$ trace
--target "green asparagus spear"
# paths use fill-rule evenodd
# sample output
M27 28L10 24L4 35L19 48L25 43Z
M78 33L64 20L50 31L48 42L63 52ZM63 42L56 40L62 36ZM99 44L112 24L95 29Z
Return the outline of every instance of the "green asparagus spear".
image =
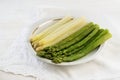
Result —
M38 53L37 51L37 56L44 57L45 54L46 56L46 52L44 51L39 51Z
M94 40L94 38L90 38L86 43L78 48L76 48L72 51L67 53L64 53L68 56L72 54L76 53L82 49L92 41ZM93 36L98 36L104 29L99 29L99 31Z
M82 46L79 48L77 48L72 51L68 53L65 53L65 54L67 57L71 55L72 53L72 55L80 51L82 50L80 49L86 48L84 47L90 43L90 42L94 40L94 36L95 37L100 34L100 33L104 31L104 29L100 29L93 37ZM63 57L61 56L57 57L54 57L52 61L52 62L56 63L60 63L63 62Z
M51 54L53 53L49 51L48 53L44 48L44 52L43 50L38 52L37 55L38 56L52 60L53 60L54 63L58 63L63 61L62 60L63 56L65 57L65 56L69 56L70 55L78 52L79 51L83 48L85 47L83 46L85 46L89 43L95 39L93 38L91 38L87 43L82 46L78 48L76 48L72 51L66 54L64 52L64 56L63 53L63 51L59 51L59 53ZM104 29L100 29L95 36L99 35L103 30ZM94 29L93 33L95 31ZM90 36L90 35L89 34L89 36ZM61 54L60 55L60 53L61 53Z
M65 62L70 62L78 59L86 55L97 47L101 44L103 43L112 36L109 32L108 30L105 30L97 36L92 38L94 38L93 42L92 40L91 43L90 43L84 48L78 52L73 55L72 55L68 57L64 57L63 60Z
M45 58L52 60L53 58L51 54L45 51L39 51L37 54L37 56Z
M74 45L69 47L70 48L68 48L64 50L63 49L63 53L67 53L73 51L75 49L80 47L84 44L97 33L99 29L99 26L98 25L94 25L95 27L95 29L87 36L81 41L80 41Z

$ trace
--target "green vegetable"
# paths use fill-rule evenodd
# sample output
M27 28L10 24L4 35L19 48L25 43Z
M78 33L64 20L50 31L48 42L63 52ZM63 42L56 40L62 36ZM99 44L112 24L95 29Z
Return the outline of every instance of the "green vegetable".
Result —
M86 55L96 48L101 44L103 43L108 39L112 37L112 36L109 32L108 30L105 30L97 36L93 37L94 39L94 40L90 42L87 46L78 52L68 57L64 57L63 60L65 62L70 62L78 59Z
M88 54L92 51L98 47L108 39L112 37L112 36L108 30L106 29L100 29L99 26L100 25L94 24L91 22L89 23L80 29L70 35L64 39L55 44L48 46L41 50L37 52L37 56L39 56L50 60L55 63L68 62L74 61L79 59ZM60 32L62 32L61 30ZM46 39L47 41L47 38Z
M61 46L59 46L57 50L59 51L68 47L80 41L91 32L94 28L95 27L92 27L86 30L86 31L82 33L77 37L73 40L68 42Z
M63 40L52 46L45 48L44 49L49 51L52 52L60 51L60 50L65 48L67 44L67 46L68 46L74 43L75 43L76 39L75 41L75 38L79 39L77 41L81 39L85 36L91 31L93 30L93 27L91 26L95 25L91 22L89 23L79 30L69 36ZM83 35L83 33L84 33L84 34ZM80 35L81 35L81 36L80 37ZM73 43L73 41L74 41L74 42ZM71 42L72 42L72 43L71 44Z
M76 45L71 46L64 50L63 49L63 53L67 53L72 51L77 48L79 48L84 44L90 39L98 32L99 28L99 26L98 25L94 25L95 27L95 29L88 35L82 40L75 44ZM69 53L69 55L70 55L70 54Z
M91 38L90 37L90 41L89 39L85 44L78 48L76 48L72 51L67 53L65 51L64 53L66 56L67 57L71 55L73 55L80 51L82 51L80 50L86 47L84 46L87 46L90 42L94 40L94 38L100 34L100 33L104 31L105 30L101 29ZM55 63L59 63L63 62L63 57L61 55L61 58L59 54L59 57L56 58L55 56L54 59L52 61ZM91 34L93 32L92 30ZM81 41L82 42L84 39ZM61 52L60 50L59 53ZM88 34L88 36L89 36L89 35ZM86 38L85 37L85 39L86 39ZM77 43L76 42L76 44L77 44ZM74 46L74 45L73 44L73 46ZM72 47L72 46L71 45L71 47ZM68 47L68 49L69 49L69 48ZM65 48L65 50L66 50L66 49ZM72 56L72 58L73 58L73 57Z
M90 28L90 27L94 25L94 24L95 23L91 22L87 24L83 27L74 33L70 35L66 38L59 42L60 43L55 44L55 47L57 47L67 43L68 42L69 42L77 37L84 32L86 32L84 31Z
M70 55L76 53L82 49L86 46L92 41L94 40L93 36L92 38L89 39L91 40L89 40L83 45L78 48L77 48L72 51L68 53L66 53L66 55ZM99 29L99 30L94 36L94 37L99 35L104 29Z
M53 58L53 56L45 51L39 51L38 53L37 51L37 56L45 58L52 60Z

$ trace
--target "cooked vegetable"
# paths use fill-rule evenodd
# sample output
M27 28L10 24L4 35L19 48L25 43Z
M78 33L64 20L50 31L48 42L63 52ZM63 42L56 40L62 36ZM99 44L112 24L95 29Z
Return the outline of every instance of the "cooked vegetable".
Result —
M37 35L32 37L31 39L31 43L32 42L39 40L38 41L43 38L52 33L53 31L61 26L66 23L72 20L74 18L70 17L64 17L64 18L51 26L46 29L42 32ZM36 42L36 43L37 43L38 42Z
M64 40L60 42L52 47L48 48L49 50L47 50L51 52L51 54L56 55L57 56L58 53L61 53L62 50L64 50L63 52L65 52L65 50L67 50L67 48L69 48L72 45L76 43L76 44L81 41L83 38L85 38L90 32L93 31L94 29L96 27L91 25L91 24L93 24L93 23L89 23L89 25L85 26L81 29L77 31L76 33L74 33L74 35L72 34L72 36L70 35L70 37L67 37L66 40L69 40L71 36L71 39L72 39L72 37L76 36L75 38L73 38L74 40L67 41L67 42ZM78 36L76 36L76 33L78 33L79 32L80 34ZM66 42L65 44L61 44L61 43L64 43L64 41ZM89 26L90 24L91 26ZM60 46L59 44L61 44ZM59 52L60 51L60 52ZM58 53L57 52L58 52Z
M70 62L78 59L86 55L96 48L101 44L105 42L105 41L111 37L111 35L108 30L100 30L90 39L88 39L90 40L86 42L86 45L83 45L81 50L81 48L75 48L80 50L79 51L70 55L71 56L59 55L55 57L51 57L53 58L49 57L49 59L51 59L54 63L69 62ZM50 55L51 54L47 54L46 56ZM89 35L89 36L93 34L92 33L90 34Z
M97 36L93 37L94 40L91 41L91 42L89 41L90 43L87 44L84 48L79 51L77 53L74 53L74 54L66 57L61 57L54 60L53 60L54 62L59 63L60 62L61 63L61 62L70 62L76 60L88 54L89 53L93 50L98 47L99 45L105 42L105 41L111 37L111 35L108 30L105 30ZM55 60L57 60L55 61ZM57 61L59 61L57 62Z
M71 17L64 17L64 18L51 26L46 29L41 33L37 35L35 35L37 36L32 38L34 39L39 38L37 40L33 41L32 42L33 47L36 48L38 45L40 40L44 38L45 37L46 37L50 34L51 34L55 31L57 30L55 29L61 30L58 28L64 27L61 25L63 25L73 20L73 18Z
M59 29L57 29L51 34L39 41L38 45L40 46L36 48L36 51L42 50L44 48L48 46L50 46L57 43L67 37L75 32L81 28L86 24L86 22L84 18L77 18L79 19L74 19L74 20L69 22L64 25Z
M104 29L99 29L99 31L93 36L83 45L79 47L74 49L73 51L66 53L64 53L67 57L74 54L79 52L80 51L84 48L86 47L84 46L87 46L90 42L94 40L94 38L100 34L100 33L104 31ZM54 59L52 61L55 63L59 63L63 62L63 56L60 57L60 53L59 55L58 53L59 57L60 58L56 57L58 58L54 57ZM85 40L83 38L83 40L81 42ZM88 36L90 36L89 34ZM86 37L85 36L85 38L86 38ZM77 43L76 42L76 44L77 44ZM73 44L73 46L74 46L74 45ZM72 46L71 45L71 47L72 47Z
M66 17L60 21L56 23L39 34L31 38L31 43L36 51L37 52L37 56L45 58L50 60L55 63L69 62L77 60L85 56L91 52L98 47L108 39L112 37L112 36L108 30L106 29L101 29L99 25L92 23L94 22L87 23L85 19L83 18L78 18L71 20L73 18L69 17Z
M91 22L87 24L83 27L74 33L70 35L66 38L61 41L54 46L55 47L61 46L62 45L74 39L84 32L86 32L86 30L90 28L90 27L94 25L94 24L95 23Z
M99 26L98 25L94 25L94 27L95 27L93 31L83 39L77 43L72 46L71 46L64 50L63 51L64 55L66 53L67 55L67 53L72 51L77 48L79 48L84 44L90 39L98 32L99 28ZM69 53L69 55L70 55L70 54Z
M66 55L70 55L76 53L86 46L87 45L92 41L95 39L91 37L86 43L79 47L70 52L66 53ZM98 36L104 29L99 29L99 31L93 36ZM89 35L88 34L88 36L89 36Z

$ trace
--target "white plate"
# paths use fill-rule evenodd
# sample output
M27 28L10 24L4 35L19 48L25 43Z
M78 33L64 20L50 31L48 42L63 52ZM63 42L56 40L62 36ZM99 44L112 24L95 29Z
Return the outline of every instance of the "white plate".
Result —
M40 27L36 34L39 32L40 32L48 27L48 24L49 26L52 22L53 24L53 22L47 20L58 18L62 18L60 17L65 16L69 13L74 17L78 17L85 16L88 21L91 21L98 24L103 27L104 25L106 29L107 26L108 28L109 23L108 25L107 21L104 21L107 19L104 19L104 16L100 16L100 15L93 13L92 15L92 11L89 15L86 11L80 11L72 10L74 11L68 10L69 11L63 10L57 10L59 9L55 10L49 10L49 9L45 12L49 14L47 15L41 19L41 20L34 24L31 28L29 35L31 35L33 30L37 27L42 24L43 24L42 26L40 26ZM36 58L37 58L41 61L51 64L58 65L63 65L61 66L66 65L75 65L88 62L89 61L93 60L96 56L96 55L100 54L100 52L104 46L105 44L105 43L103 44L93 51L87 55L85 56L84 57L72 62L65 62L58 64L54 64L56 63L51 62L51 60L50 60L36 56ZM36 53L32 47L30 42L29 41L29 45L28 45L30 50L31 50L32 53L36 54ZM48 21L47 25L46 23L45 26L43 23L45 22ZM53 14L54 12L54 15L49 15L52 14Z

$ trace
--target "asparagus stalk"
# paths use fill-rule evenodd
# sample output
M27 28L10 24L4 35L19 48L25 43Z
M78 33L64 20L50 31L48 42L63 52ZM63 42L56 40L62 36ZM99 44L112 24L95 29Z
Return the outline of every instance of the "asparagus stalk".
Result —
M42 32L35 36L31 38L31 42L33 42L37 40L39 40L45 37L49 34L51 33L56 29L66 23L72 20L74 18L70 17L66 16L68 17L65 17L61 20L49 27Z
M41 51L37 53L37 56L45 58L52 60L53 59L52 55L44 51Z
M98 32L99 28L99 26L98 25L94 25L95 27L95 29L87 36L82 40L72 46L71 46L64 50L63 51L64 55L66 53L67 55L67 53L72 51L77 48L79 48L84 44L90 39ZM70 55L70 54L69 53L69 55Z
M62 46L64 44L68 42L69 42L77 37L82 33L86 31L85 30L89 29L90 27L94 25L93 22L91 22L87 24L83 27L74 33L64 39L56 44L54 47Z
M91 33L85 37L84 39L81 40L81 41L63 50L60 51L56 53L56 52L54 52L52 54L54 54L55 55L55 57L53 58L53 60L52 60L54 63L60 63L60 62L63 62L63 60L62 59L63 57L62 55L65 55L65 56L70 56L70 55L73 55L82 49L82 48L84 48L84 45L83 44L87 43L87 41L91 40L91 38L97 34L98 31L101 32L99 31L99 26L98 25L95 25L93 26L94 27L94 30L93 31L91 31ZM59 58L57 57L56 56L59 56ZM61 55L61 54L63 54ZM56 55L55 54L56 54Z
M83 32L77 37L75 39L65 43L65 44L62 45L57 47L56 50L57 51L59 51L67 48L80 41L90 33L95 27L96 26L90 26L92 27L88 29Z
M105 42L105 41L111 37L111 35L108 30L106 30L100 29L94 36L81 47L79 48L77 48L71 52L73 54L69 56L63 55L54 56L54 58L52 54L48 54L48 52L46 51L41 51L38 53L36 54L39 56L44 57L51 60L55 63L68 62L70 62L78 59L86 55L97 47L101 44Z
M64 62L68 62L76 60L86 55L97 47L101 44L103 43L108 39L112 37L112 36L109 32L108 30L104 30L103 32L98 35L99 36L93 37L96 38L92 41L90 42L92 43L90 43L84 48L78 52L68 57L64 57L63 60Z
M56 52L56 51L51 51L49 50L47 52L53 55L52 56L54 56L55 57L59 55L59 56L64 54L64 55L70 55L70 54L68 54L68 52L72 51L77 48L79 47L88 41L92 36L94 36L97 32L99 30L99 26L98 25L95 25L88 28L88 30L90 30L91 31L89 35L85 37L83 40L75 44L75 45L71 46L63 50L59 50L59 52ZM74 42L76 39L74 39ZM89 29L89 28L91 28ZM92 30L94 30L92 31ZM90 29L91 29L91 30ZM71 43L71 42L70 42ZM45 49L44 50L45 50ZM42 53L41 53L42 54Z
M68 24L62 25L64 26L60 28L62 29L57 29L57 30L53 32L55 33L53 33L39 41L39 44L37 45L41 46L35 49L38 51L48 46L50 46L57 43L67 37L75 32L79 29L83 27L86 23L87 22L83 19L85 18L79 18L77 19L76 19L67 23Z
M94 40L93 36L91 39L90 37L90 40L89 40L84 44L78 48L77 48L70 52L66 53L67 56L68 54L68 56L72 54L76 53L82 49L92 41ZM104 29L99 29L99 30L94 36L98 36Z
M47 50L51 52L53 51L54 52L59 51L57 49L61 46L62 46L69 42L73 40L80 35L85 32L88 32L86 30L91 28L94 24L91 22L89 23L74 33L64 39L56 44L52 46L44 48L44 50Z
M38 53L37 51L37 56L43 57L47 54L46 53L45 51L39 51Z
M83 45L79 48L77 48L70 52L65 54L67 57L71 55L73 55L80 51L84 48L92 41L94 41L95 37L97 36L104 31L104 29L100 29L94 36ZM63 62L63 56L59 55L59 57L54 57L52 61L55 63L59 63Z
M42 32L43 33L41 33L37 35L42 37L40 38L39 36L39 39L38 39L33 42L32 43L33 47L36 48L39 43L39 41L50 34L52 34L55 30L59 28L63 25L69 22L74 18L71 17L64 17L63 19L56 23L51 26Z
M93 37L97 32L99 29L98 25L94 25L94 26L92 26L92 28L90 28L91 30L90 34L87 35L87 36L86 36L82 40L79 40L79 36L76 39L74 39L74 41L70 42L71 43L74 42L75 44L73 44L72 46L70 46L62 50L63 49L59 50L60 48L56 49L60 51L56 52L55 51L51 53L55 55L56 54L56 55L64 54L64 55L69 55L72 54L70 52L73 51L75 49L81 47L83 44L86 43L90 38ZM62 48L64 45L67 45L67 44L65 44L63 45ZM75 41L77 41L75 42ZM80 36L81 36L81 35Z

